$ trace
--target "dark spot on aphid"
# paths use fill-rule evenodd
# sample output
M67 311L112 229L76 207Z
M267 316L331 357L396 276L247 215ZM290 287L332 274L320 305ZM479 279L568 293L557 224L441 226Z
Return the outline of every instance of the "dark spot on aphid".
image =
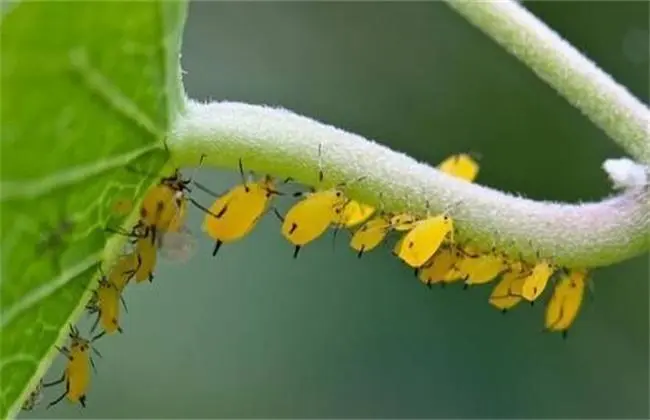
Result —
M414 242L410 241L408 244L408 247L409 249L413 247L414 246Z
M293 234L298 227L299 226L295 223L292 223L292 225L289 231L289 235Z
M335 195L336 195L337 198L341 197L342 193L340 191L336 191Z
M443 217L444 221L448 221L449 219L450 218L446 215Z

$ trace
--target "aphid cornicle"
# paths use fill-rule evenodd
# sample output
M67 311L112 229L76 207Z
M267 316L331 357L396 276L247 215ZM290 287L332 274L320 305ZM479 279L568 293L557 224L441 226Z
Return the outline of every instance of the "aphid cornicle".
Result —
M456 154L447 158L437 166L439 170L455 177L471 182L475 180L479 170L479 165L469 154Z
M545 310L545 330L561 332L565 338L568 330L575 320L577 316L583 300L587 278L587 272L582 269L573 269L567 273L563 273L555 288L552 296Z
M296 258L301 247L320 237L328 228L338 220L343 209L351 200L345 197L343 189L349 183L341 183L334 187L322 190L316 190L306 194L298 193L293 196L305 196L302 200L293 205L283 217L275 210L276 215L282 222L281 234L294 246L294 258ZM318 184L322 183L324 176L319 162ZM320 159L323 146L319 144L318 153ZM352 182L358 182L366 177L360 177Z
M426 218L426 219L416 222L415 227L406 233L402 239L397 243L394 249L394 254L410 266L415 268L422 267L435 253L449 234L451 244L453 241L453 222L451 217L446 213L440 215Z
M216 255L222 244L231 242L241 239L251 231L268 209L273 198L284 194L276 189L275 182L271 176L265 176L254 182L249 181L244 173L242 161L240 158L239 163L239 169L242 180L242 184L237 185L222 195L216 194L195 181L196 186L217 198L208 209L190 197L190 200L193 204L206 213L202 228L206 234L216 241L212 256Z
M84 408L86 405L86 394L88 390L90 381L90 368L95 368L94 362L90 353L91 349L97 356L101 357L101 354L92 346L90 341L81 337L78 330L70 324L70 347L55 348L69 360L60 379L49 383L44 383L42 387L47 387L56 385L65 382L65 392L59 397L48 404L47 408L57 404L66 397L72 402L81 404Z

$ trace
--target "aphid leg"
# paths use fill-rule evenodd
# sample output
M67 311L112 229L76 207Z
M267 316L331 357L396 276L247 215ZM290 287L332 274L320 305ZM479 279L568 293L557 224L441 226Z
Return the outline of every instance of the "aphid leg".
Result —
M273 211L276 217L282 222L284 222L285 219L284 218L279 212L277 209L278 208L273 207Z
M62 347L55 346L55 349L58 351L69 360L72 360L71 355L70 357L69 351L66 347L60 348Z
M194 185L198 187L201 190L214 197L214 198L218 198L222 196L224 194L222 193L217 193L210 189L205 186L197 181L193 181Z
M294 249L293 258L296 259L301 248L301 246L300 245L296 245Z
M334 228L333 232L332 241L332 248L333 252L335 250L336 240L337 235L340 229L340 225L336 225Z
M91 358L89 358L91 366L94 372L97 373L96 365L95 365L94 361L91 356Z
M220 214L216 214L212 213L209 209L203 206L195 200L193 198L189 197L189 201L198 208L204 212L216 218L221 218L225 212L226 206L220 211Z
M86 395L83 395L79 397L79 401L83 408L87 407L86 406Z
M220 248L223 243L221 240L217 240L216 239L215 244L212 254L213 258L217 254Z
M289 177L285 178L282 182L284 184L286 184L294 181L295 180L291 177Z
M49 403L46 409L48 409L53 406L57 404L63 400L66 396L68 392L68 386L66 386L66 391L59 397L55 400Z
M120 292L120 300L124 309L127 314L128 312L127 306L124 299L124 298Z
M240 159L239 157L238 162L239 172L242 179L243 187L244 185L245 192L249 192L250 191L248 185L247 187L247 182L246 175L245 177L242 161L241 157Z
M101 338L106 334L106 332L105 330L95 336L91 339L92 342L96 341Z
M120 325L119 327L118 325L117 330L120 334L123 334L123 330Z
M91 346L91 348L94 354L101 358L103 358L102 354L95 348ZM95 340L91 340L91 342L93 341Z
M98 311L98 315L90 330L90 333L93 333L97 327L100 319L101 317L101 310Z
M64 372L61 377L60 379L47 383L43 383L42 387L48 387L52 386L57 385L65 381L65 372Z
M150 272L148 278L149 282L152 283L153 283L154 276L152 272Z

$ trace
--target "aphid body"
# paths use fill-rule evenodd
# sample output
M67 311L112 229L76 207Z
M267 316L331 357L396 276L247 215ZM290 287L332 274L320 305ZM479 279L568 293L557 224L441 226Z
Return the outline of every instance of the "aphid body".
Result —
M532 302L538 298L544 290L555 270L555 267L547 261L539 261L533 268L530 274L525 278L521 293L522 297Z
M393 252L401 259L413 268L421 267L435 254L449 233L452 244L453 242L453 222L450 216L446 214L441 214L417 222L412 230L408 231L400 241L396 245Z
M546 308L545 315L545 328L549 331L559 331L566 332L575 320L577 316L584 296L587 272L584 270L577 270L573 269L567 274L564 273L556 285L552 296Z
M469 154L457 154L449 157L439 164L438 169L452 176L465 180L469 182L473 182L477 175L479 170L479 166Z

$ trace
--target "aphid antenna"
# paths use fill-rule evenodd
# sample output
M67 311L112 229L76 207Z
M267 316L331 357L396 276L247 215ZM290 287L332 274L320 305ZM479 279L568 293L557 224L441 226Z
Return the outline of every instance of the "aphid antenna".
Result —
M192 181L194 185L200 189L202 191L214 197L214 198L218 198L222 196L224 193L217 193L197 181Z
M204 160L207 156L208 155L204 153L200 155L199 164L195 168L191 176L187 180L183 181L183 184L187 184L192 183L194 179L198 170L202 167ZM188 189L188 191L190 191L191 192L192 191Z
M238 168L239 172L245 191L245 192L249 192L249 188L247 184L248 180L243 168L243 163L241 158L239 158L238 161Z

